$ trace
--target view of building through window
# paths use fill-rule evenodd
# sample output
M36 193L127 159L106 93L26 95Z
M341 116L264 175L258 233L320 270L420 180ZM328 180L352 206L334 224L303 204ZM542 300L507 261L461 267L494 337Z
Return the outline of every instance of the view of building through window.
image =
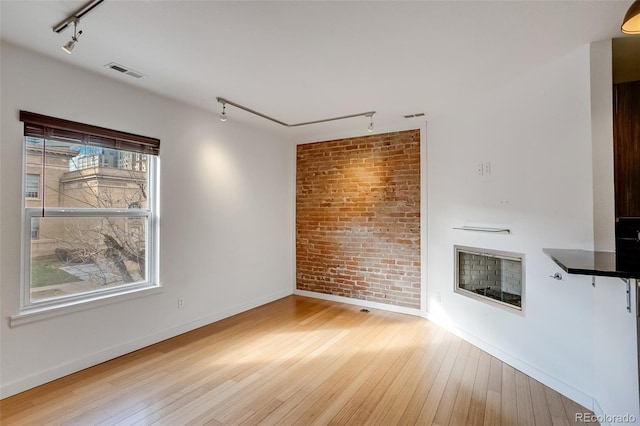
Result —
M28 275L30 301L35 302L142 282L148 280L147 244L151 215L148 197L149 185L148 167L153 157L147 154L25 137L25 203L28 231L31 238Z
M40 178L40 174L27 174L25 178L25 198L39 198Z

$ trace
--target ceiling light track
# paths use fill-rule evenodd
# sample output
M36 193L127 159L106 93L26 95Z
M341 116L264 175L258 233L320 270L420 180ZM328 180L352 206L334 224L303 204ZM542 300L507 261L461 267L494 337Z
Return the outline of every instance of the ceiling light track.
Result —
M216 100L223 105L223 113L221 117L224 115L224 120L221 121L226 121L226 114L225 109L226 105L230 105L240 109L286 127L296 127L327 122L352 118L359 117L368 117L371 119L370 124L371 132L373 128L373 116L377 111L371 111L359 113L324 119L305 122L292 124L289 124L264 114L242 105L221 97L217 97Z
M281 121L266 115L244 106L224 98L218 97L217 96L216 100L223 105L223 112L226 118L226 114L225 109L226 105L231 105L237 108L241 109L245 111L276 123L286 127L291 127L290 125Z
M76 23L80 19L92 11L98 6L106 0L92 0L87 3L81 8L74 13L70 15L57 25L53 28L53 32L60 33L66 29L70 25Z

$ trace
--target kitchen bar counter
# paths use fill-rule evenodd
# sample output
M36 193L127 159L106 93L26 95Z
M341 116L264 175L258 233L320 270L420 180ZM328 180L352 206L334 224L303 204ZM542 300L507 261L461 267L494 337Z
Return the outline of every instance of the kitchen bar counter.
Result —
M548 255L551 259L567 273L594 276L602 276L624 278L631 278L640 279L640 265L634 265L630 269L628 264L624 267L620 266L620 262L616 260L616 252L610 252L570 249L560 249L544 248L543 252Z

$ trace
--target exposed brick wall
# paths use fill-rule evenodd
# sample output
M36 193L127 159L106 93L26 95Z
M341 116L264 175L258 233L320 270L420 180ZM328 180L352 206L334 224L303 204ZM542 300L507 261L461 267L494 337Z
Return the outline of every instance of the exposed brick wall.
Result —
M299 145L297 149L296 226L296 276L298 289L342 296L414 308L420 308L420 136L419 129L393 133Z

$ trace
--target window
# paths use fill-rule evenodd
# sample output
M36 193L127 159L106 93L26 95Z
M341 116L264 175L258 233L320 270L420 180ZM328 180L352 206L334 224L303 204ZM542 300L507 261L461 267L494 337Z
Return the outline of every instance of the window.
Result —
M40 174L26 174L25 179L25 198L38 198L39 196L40 178Z
M92 300L157 286L158 223L157 218L157 179L156 168L159 140L21 111L21 119L25 126L24 184L25 190L25 262L22 309L65 306L70 301Z

